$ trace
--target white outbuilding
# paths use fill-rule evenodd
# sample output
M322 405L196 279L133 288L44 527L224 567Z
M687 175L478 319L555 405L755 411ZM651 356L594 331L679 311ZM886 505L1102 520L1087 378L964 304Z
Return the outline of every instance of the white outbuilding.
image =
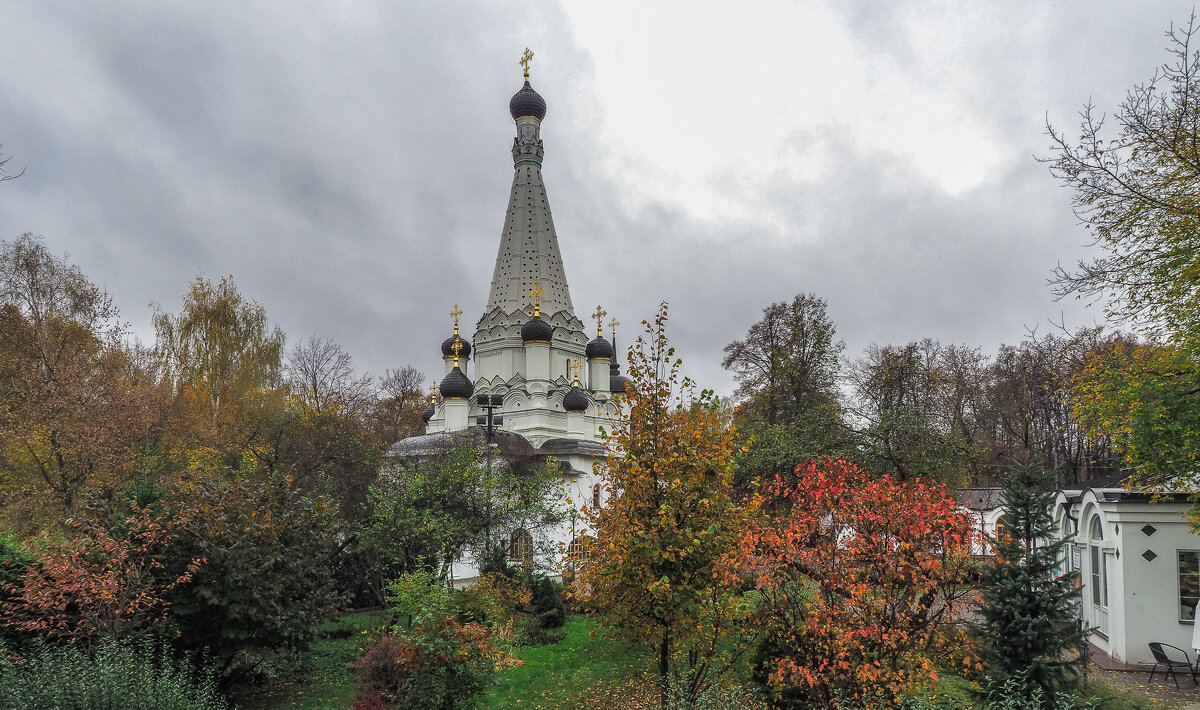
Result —
M1079 571L1082 596L1081 613L1094 645L1116 660L1132 664L1154 663L1147 644L1158 641L1185 649L1195 659L1192 643L1196 608L1200 598L1200 536L1192 532L1186 515L1191 506L1185 494L1156 494L1133 488L1083 486L1059 491L1052 511L1060 533L1071 541L1067 558L1062 561L1064 570Z

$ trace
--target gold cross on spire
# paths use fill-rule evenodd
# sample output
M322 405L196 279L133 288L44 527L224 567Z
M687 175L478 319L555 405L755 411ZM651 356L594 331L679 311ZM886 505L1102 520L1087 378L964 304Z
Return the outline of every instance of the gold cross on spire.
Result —
M615 345L615 335L616 329L621 323L614 318L609 320L610 330Z
M524 74L524 78L527 82L529 79L529 65L534 55L527 46L526 47L521 59L518 63L523 66Z
M534 300L534 316L536 317L540 316L540 296L545 293L545 289L541 286L540 281L535 283L534 288L530 291L530 295Z
M571 368L573 372L573 386L580 386L579 373L582 367L581 363L578 359L572 360Z
M597 338L602 337L602 320L604 316L609 314L599 305L598 305L595 312L590 316L597 321Z
M437 401L438 387L437 382L432 382L430 388L430 404L435 405Z
M454 367L457 368L459 367L459 355L462 348L463 344L461 340L456 338L451 348L454 354Z
M459 318L463 313L458 303L456 303L450 314L454 322L454 334L456 337L459 333Z

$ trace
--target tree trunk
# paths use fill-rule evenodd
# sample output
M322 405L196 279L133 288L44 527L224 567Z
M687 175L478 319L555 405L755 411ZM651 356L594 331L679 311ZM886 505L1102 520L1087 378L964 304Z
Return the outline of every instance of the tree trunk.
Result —
M667 710L668 704L668 686L670 651L670 634L669 627L664 627L660 644L658 664L660 697L660 705L663 710Z

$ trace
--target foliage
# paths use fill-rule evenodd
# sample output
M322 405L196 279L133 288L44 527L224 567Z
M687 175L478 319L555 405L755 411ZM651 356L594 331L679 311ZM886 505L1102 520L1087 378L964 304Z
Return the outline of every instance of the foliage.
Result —
M197 670L188 660L175 657L164 647L155 648L148 644L105 643L90 657L75 647L39 647L20 658L0 653L0 705L8 710L106 710L223 710L229 706L216 689L210 673Z
M841 341L834 341L835 327L826 314L826 302L812 293L796 295L790 303L775 303L763 309L763 318L751 326L745 338L725 345L722 366L732 371L739 386L737 394L746 398L745 413L770 425L811 418L818 412L825 425L836 424L838 413L836 385L839 356L844 347Z
M19 592L25 572L34 561L34 557L26 553L14 537L0 532L0 619L6 614L6 610L19 601L20 596ZM6 624L0 623L0 649L21 644L28 638L28 634Z
M332 580L330 555L334 547L334 508L325 498L309 496L283 475L258 473L251 468L228 480L208 475L171 493L175 505L191 505L198 514L182 529L174 550L176 562L197 557L207 560L190 581L175 588L169 596L173 620L181 632L177 644L189 650L209 649L226 683L238 681L255 672L262 663L277 654L298 651L307 646L340 601Z
M40 528L38 517L48 515L60 521L74 513L87 488L113 485L132 459L132 433L151 428L145 410L150 398L145 387L130 377L128 359L118 344L123 330L110 297L67 261L51 255L40 239L26 233L12 243L0 241L0 471L6 472L5 492L24 504L26 518L9 522L25 527Z
M1087 634L1079 625L1078 573L1058 574L1059 561L1064 558L1070 541L1061 535L1051 516L1055 487L1055 478L1034 466L1017 467L1011 472L1003 492L1004 526L993 543L996 560L983 568L980 584L978 640L982 648L988 674L1002 680L1019 677L1029 685L1028 692L1038 689L1050 698L1075 687L1087 661L1083 648Z
M192 283L183 298L183 310L177 315L166 313L156 306L153 318L156 335L155 355L160 374L217 425L226 425L241 418L252 405L245 398L261 391L278 378L285 336L279 328L269 329L265 308L259 303L245 300L230 277L223 278L217 285L199 275Z
M1030 677L1026 671L1018 671L1004 679L992 678L986 682L984 690L984 710L1074 710L1078 708L1097 708L1103 705L1102 699L1085 704L1076 694L1065 692L1054 694L1049 693Z
M495 549L497 537L519 527L533 532L559 524L565 517L565 498L557 466L523 467L499 457L488 466L479 449L469 442L455 442L433 457L406 460L383 472L379 481L370 490L373 512L361 535L360 546L377 554L403 572L426 566L444 577L451 563L469 551L484 556Z
M899 697L937 679L934 659L944 652L949 634L948 624L962 604L969 572L972 526L943 486L872 478L845 461L812 463L767 482L754 504L763 516L747 528L732 568L748 575L761 595L760 614L772 641L765 669L775 704L782 707L833 707L843 701L855 706L895 704Z
M1060 267L1055 273L1059 294L1090 298L1106 296L1109 315L1147 324L1153 331L1194 347L1200 344L1200 167L1200 51L1191 44L1200 30L1194 12L1185 26L1167 30L1169 59L1145 82L1134 86L1112 116L1117 130L1115 137L1106 137L1105 118L1090 102L1082 111L1078 144L1048 124L1054 155L1048 160L1052 174L1073 191L1074 212L1107 254L1091 261L1081 261L1073 272Z
M456 609L464 620L483 624L499 639L509 642L516 642L516 623L519 616L526 616L533 596L530 588L517 579L499 574L487 574L479 576L475 583L460 592L456 600Z
M733 499L732 476L734 431L721 419L717 403L708 391L690 399L691 382L679 376L680 363L666 337L667 308L665 303L631 350L629 372L635 387L627 396L630 407L628 424L615 428L607 443L612 453L599 471L607 492L607 505L585 512L595 538L590 540L575 583L577 592L599 610L605 627L620 638L649 645L657 652L659 678L664 693L672 669L685 673L693 696L730 662L724 640L745 630L739 621L745 610L738 587L715 573L719 562L733 547L740 533L743 514Z
M451 607L452 596L446 584L429 571L421 569L401 574L388 585L387 600L396 616L404 619L404 627L410 627L423 618L442 618Z
M566 609L562 594L562 589L560 585L545 575L532 575L529 580L529 585L532 595L532 611L539 626L544 629L557 628L562 626L566 618Z
M28 566L18 581L11 582L4 591L11 601L0 608L0 622L8 628L47 640L77 645L88 651L103 641L113 641L149 632L154 626L166 620L171 592L192 579L205 560L198 557L181 560L180 569L168 571L166 551L188 519L182 515L171 518L134 505L118 531L108 531L98 527L80 528L75 537L48 543Z
M451 618L426 618L401 634L385 635L369 647L356 665L358 676L354 706L358 710L422 710L450 710L475 707L478 697L492 682L495 671L496 654L491 647L487 630L478 624L460 625Z
M1179 346L1146 344L1135 346L1118 342L1108 349L1094 355L1076 380L1079 396L1076 413L1091 437L1111 437L1139 478L1145 483L1163 485L1174 479L1185 480L1195 474L1195 464L1200 453L1200 371L1193 356Z
M968 394L963 388L968 372L965 353L927 339L902 346L869 346L861 360L852 363L848 377L853 390L851 413L855 416L864 464L872 470L906 480L919 478L942 481L961 481L971 477L980 456L972 437L960 425L968 421L971 413L963 399Z

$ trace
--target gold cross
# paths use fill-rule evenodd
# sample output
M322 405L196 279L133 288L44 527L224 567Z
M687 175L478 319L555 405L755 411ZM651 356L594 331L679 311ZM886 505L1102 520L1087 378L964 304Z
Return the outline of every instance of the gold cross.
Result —
M612 335L615 345L615 334L617 326L621 323L615 319L615 317L610 320L609 324L610 326L610 331Z
M604 316L609 314L599 305L598 305L595 312L590 316L597 321L597 338L602 337L602 320Z
M454 307L450 313L454 321L454 334L458 336L459 330L459 317L464 313L460 308L459 304L455 303Z
M534 55L526 46L521 59L518 63L523 66L524 72L524 79L528 82L529 76L529 65Z
M579 372L582 366L579 360L575 359L572 363L571 368L573 372L574 379L573 380L573 386L580 386Z
M432 382L430 388L430 405L436 404L438 389L437 382Z
M454 354L454 366L455 368L459 367L459 354L463 346L461 339L456 338L451 348Z
M534 288L530 291L530 295L534 300L534 317L540 316L540 296L546 292L539 282L535 282Z

